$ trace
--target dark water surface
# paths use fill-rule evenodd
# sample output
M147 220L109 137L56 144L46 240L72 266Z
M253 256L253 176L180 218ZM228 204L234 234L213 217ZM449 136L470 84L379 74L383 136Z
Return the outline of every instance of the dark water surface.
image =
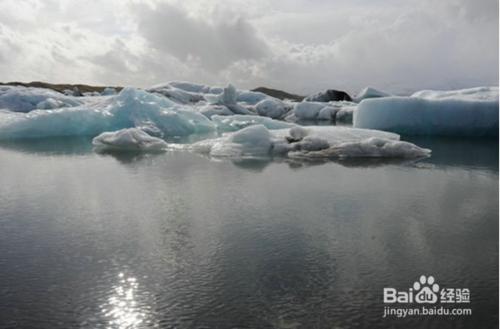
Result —
M412 141L433 149L433 157L416 163L362 161L314 163L298 163L282 161L214 161L189 153L118 157L93 154L87 140L53 140L30 142L4 143L0 145L0 328L336 328L496 328L498 320L498 147L497 141L420 138ZM383 319L382 289L387 286L406 291L422 274L433 275L441 287L461 287L470 289L472 316L425 316Z

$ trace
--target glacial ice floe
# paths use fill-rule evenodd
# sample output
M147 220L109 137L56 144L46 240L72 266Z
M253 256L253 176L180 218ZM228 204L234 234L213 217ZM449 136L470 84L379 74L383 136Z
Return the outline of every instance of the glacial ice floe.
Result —
M193 151L215 157L236 157L240 158L251 157L279 156L296 157L332 158L365 157L417 158L429 156L431 151L407 142L399 141L399 135L385 132L362 129L329 126L317 127L306 127L296 126L288 129L272 130L267 129L264 125L258 124L230 133L226 133L222 137L200 141L186 147Z
M268 98L262 100L255 105L256 112L260 115L263 116L275 119L280 119L284 117L290 109L282 101L275 99Z
M363 100L360 104L354 116L354 127L363 128L377 129L412 135L472 136L498 136L499 96L498 87L482 87L451 91L420 91L408 97L388 97Z
M278 100L278 99L269 96L261 92L251 91L239 90L238 93L237 97L237 101L240 102L244 103L247 105L255 105L260 102L267 99Z
M253 125L233 133L230 133L222 137L213 139L209 139L194 143L193 145L187 148L194 151L216 157L244 157L269 156L273 145L271 131L262 125Z
M6 109L15 112L29 112L36 109L51 109L76 106L82 104L82 100L62 94L53 90L42 88L11 86L0 86L0 109Z
M295 126L295 124L277 120L274 120L270 118L253 115L236 115L226 116L214 115L211 119L216 126L219 132L228 132L240 130L249 126L258 125L262 125L269 129L273 130L278 129L290 128Z
M327 104L320 102L316 102L302 101L304 102L297 103L295 104L294 109L294 114L296 118L306 120L316 120L321 110L325 108L330 108Z
M498 100L499 96L499 91L498 87L477 87L473 88L454 90L445 91L429 90L424 90L413 93L411 97L421 98L434 100L443 99L465 100L468 101L491 101Z
M379 98L393 96L388 93L384 92L371 87L365 87L361 92L356 95L353 99L354 102L358 103L365 99L375 98Z
M106 131L113 131L125 128L144 127L151 131L155 131L158 137L165 138L175 136L184 136L215 131L216 127L207 117L189 107L180 105L164 97L133 88L125 88L117 95L104 98L99 101L88 102L78 106L61 108L50 110L36 110L26 113L7 111L0 111L0 139L32 138L66 136L95 136Z
M199 102L204 100L203 94L201 94L198 92L194 92L175 87L168 84L164 84L162 85L158 85L153 87L146 90L147 92L160 94L173 101L180 104L186 104Z
M161 152L167 149L168 145L165 141L159 138L151 136L149 134L138 128L128 128L110 132L104 132L92 139L92 143L97 152Z
M352 100L351 96L346 93L347 92L332 89L328 89L309 96L304 99L305 101L320 102L341 101L352 101Z
M224 106L228 108L233 114L237 114L250 115L255 113L240 103L239 104L237 99L238 97L238 92L234 86L230 84L223 89L222 93L218 94L205 94L204 97L209 103L215 105Z
M431 151L399 140L399 135L381 130L398 132L402 126L405 133L411 128L419 132L436 133L449 126L450 131L467 134L474 130L498 129L498 92L498 88L478 88L467 90L445 92L421 91L409 97L385 97L374 99L365 99L359 104L347 101L312 102L308 101L297 102L283 101L259 92L240 90L231 85L224 88L184 82L171 82L143 90L132 88L125 88L116 94L110 89L105 90L104 95L75 97L45 89L7 86L0 87L0 140L65 136L93 136L96 150L130 151L158 151L173 148L172 137L197 136L191 140L202 140L193 144L187 144L179 147L215 156L271 156L332 158L353 157L420 157L429 155ZM335 126L302 126L296 123L306 120L347 123L354 114L356 128ZM366 90L365 96L385 96L380 92ZM378 130L357 128L373 128Z
M349 101L341 101L319 102L302 101L294 105L293 113L287 117L288 121L304 120L306 121L310 120L315 121L326 121L342 123L351 123L352 121L353 114L357 107L357 104Z
M116 95L117 93L116 89L112 87L108 87L104 88L102 92L99 94L105 96Z

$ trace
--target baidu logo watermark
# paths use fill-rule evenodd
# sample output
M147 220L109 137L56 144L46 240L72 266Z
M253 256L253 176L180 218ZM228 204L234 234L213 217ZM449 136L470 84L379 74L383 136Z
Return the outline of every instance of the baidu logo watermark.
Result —
M447 316L472 315L472 309L466 306L470 305L471 296L469 288L454 288L442 287L438 284L433 276L428 276L422 275L411 287L406 290L399 290L395 288L388 287L383 289L384 314L383 318L392 316L403 318L408 316L431 315L443 315Z

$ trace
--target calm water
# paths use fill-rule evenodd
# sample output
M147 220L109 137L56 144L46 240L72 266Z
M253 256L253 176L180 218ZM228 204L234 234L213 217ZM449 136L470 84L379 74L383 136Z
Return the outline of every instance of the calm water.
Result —
M429 138L412 140L433 150L433 158L415 163L353 161L349 162L299 163L280 161L213 161L190 153L169 153L161 155L117 157L93 154L86 140L57 140L0 144L0 328L283 328L496 328L498 319L498 145L496 141L473 140L461 141ZM472 316L452 317L383 318L382 287L409 288L421 274L432 274L441 286L470 288Z

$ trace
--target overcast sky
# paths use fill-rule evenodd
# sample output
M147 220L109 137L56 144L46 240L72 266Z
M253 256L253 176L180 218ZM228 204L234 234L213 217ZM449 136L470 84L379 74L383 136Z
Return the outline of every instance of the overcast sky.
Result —
M304 94L326 88L335 88L355 92L367 85L397 93L429 88L447 89L484 85L498 85L498 0L251 0L161 1L107 0L0 0L0 81L36 81L145 86L173 80L181 80L220 85L230 82L241 88L251 88L262 85Z

